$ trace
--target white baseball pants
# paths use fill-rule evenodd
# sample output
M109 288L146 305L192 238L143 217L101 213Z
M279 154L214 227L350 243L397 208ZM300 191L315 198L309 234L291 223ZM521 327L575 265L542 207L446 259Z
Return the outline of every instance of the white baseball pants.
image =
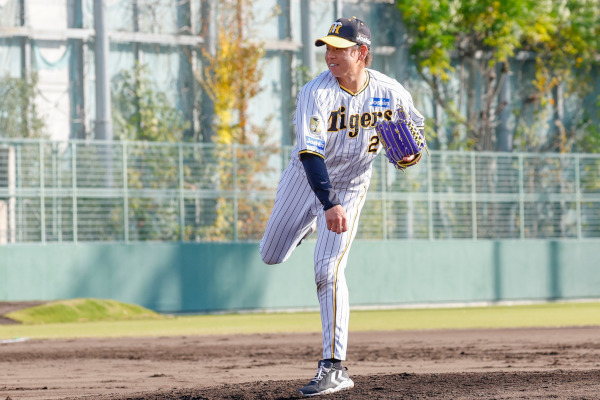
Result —
M280 181L274 206L263 237L260 244L261 259L267 264L278 264L287 260L300 241L312 233L318 227L318 236L314 256L314 273L321 314L323 338L323 358L346 359L349 316L349 298L345 275L345 269L351 244L356 234L360 213L364 204L367 190L366 186L343 188L334 187L347 216L349 230L341 234L328 231L322 206L310 187L303 170L291 163L284 172Z

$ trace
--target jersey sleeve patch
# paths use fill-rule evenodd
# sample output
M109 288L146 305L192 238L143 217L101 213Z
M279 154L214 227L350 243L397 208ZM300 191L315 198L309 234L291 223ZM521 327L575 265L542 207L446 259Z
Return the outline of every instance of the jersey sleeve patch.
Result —
M300 149L311 153L315 153L323 155L325 150L326 142L324 135L324 123L322 118L318 115L313 115L308 119L306 128L302 136L304 144Z
M322 132L323 128L323 124L321 120L318 116L312 116L310 120L310 122L309 129L312 134L318 135L320 136Z
M317 138L315 138L309 135L305 135L305 138L306 150L318 153L323 154L325 147L325 141L321 139Z

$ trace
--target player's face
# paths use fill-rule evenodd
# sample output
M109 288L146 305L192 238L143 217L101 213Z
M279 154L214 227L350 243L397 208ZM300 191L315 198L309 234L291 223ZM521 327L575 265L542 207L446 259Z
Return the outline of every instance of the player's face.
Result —
M326 63L333 76L339 79L354 74L358 71L360 71L360 65L359 58L361 54L358 46L354 46L347 48L338 48L328 45L327 46L325 56Z

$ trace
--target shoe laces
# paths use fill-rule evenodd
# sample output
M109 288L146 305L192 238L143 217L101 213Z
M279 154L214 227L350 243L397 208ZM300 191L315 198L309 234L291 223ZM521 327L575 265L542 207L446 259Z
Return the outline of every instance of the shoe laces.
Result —
M314 382L318 382L323 379L323 378L327 373L330 369L325 368L323 365L320 365L317 372L316 376L311 380Z

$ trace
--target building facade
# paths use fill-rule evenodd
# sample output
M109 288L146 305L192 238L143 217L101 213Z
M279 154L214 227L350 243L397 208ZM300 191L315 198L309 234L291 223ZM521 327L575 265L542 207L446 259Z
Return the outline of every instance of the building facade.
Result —
M110 98L110 92L122 72L133 69L137 62L146 66L156 90L165 94L172 105L182 113L189 126L186 135L200 141L209 141L210 109L206 104L198 79L202 65L202 49L214 53L220 1L212 0L66 0L62 1L30 0L0 0L0 77L24 78L35 72L38 77L35 99L38 114L44 122L46 136L56 140L105 138L97 133L99 103ZM295 97L302 75L312 77L325 68L323 50L313 45L315 38L325 34L334 20L343 15L357 15L372 26L374 45L374 67L402 80L408 77L406 50L399 20L399 12L391 1L291 0L259 0L250 2L254 21L250 33L254 39L264 44L266 55L260 62L263 73L260 93L251 101L250 114L254 124L259 125L269 118L273 121L272 135L283 145L290 145L294 138L291 122ZM108 52L103 54L96 39L105 36L108 41ZM104 23L102 27L96 26L99 6L103 7ZM101 80L104 64L106 79Z

